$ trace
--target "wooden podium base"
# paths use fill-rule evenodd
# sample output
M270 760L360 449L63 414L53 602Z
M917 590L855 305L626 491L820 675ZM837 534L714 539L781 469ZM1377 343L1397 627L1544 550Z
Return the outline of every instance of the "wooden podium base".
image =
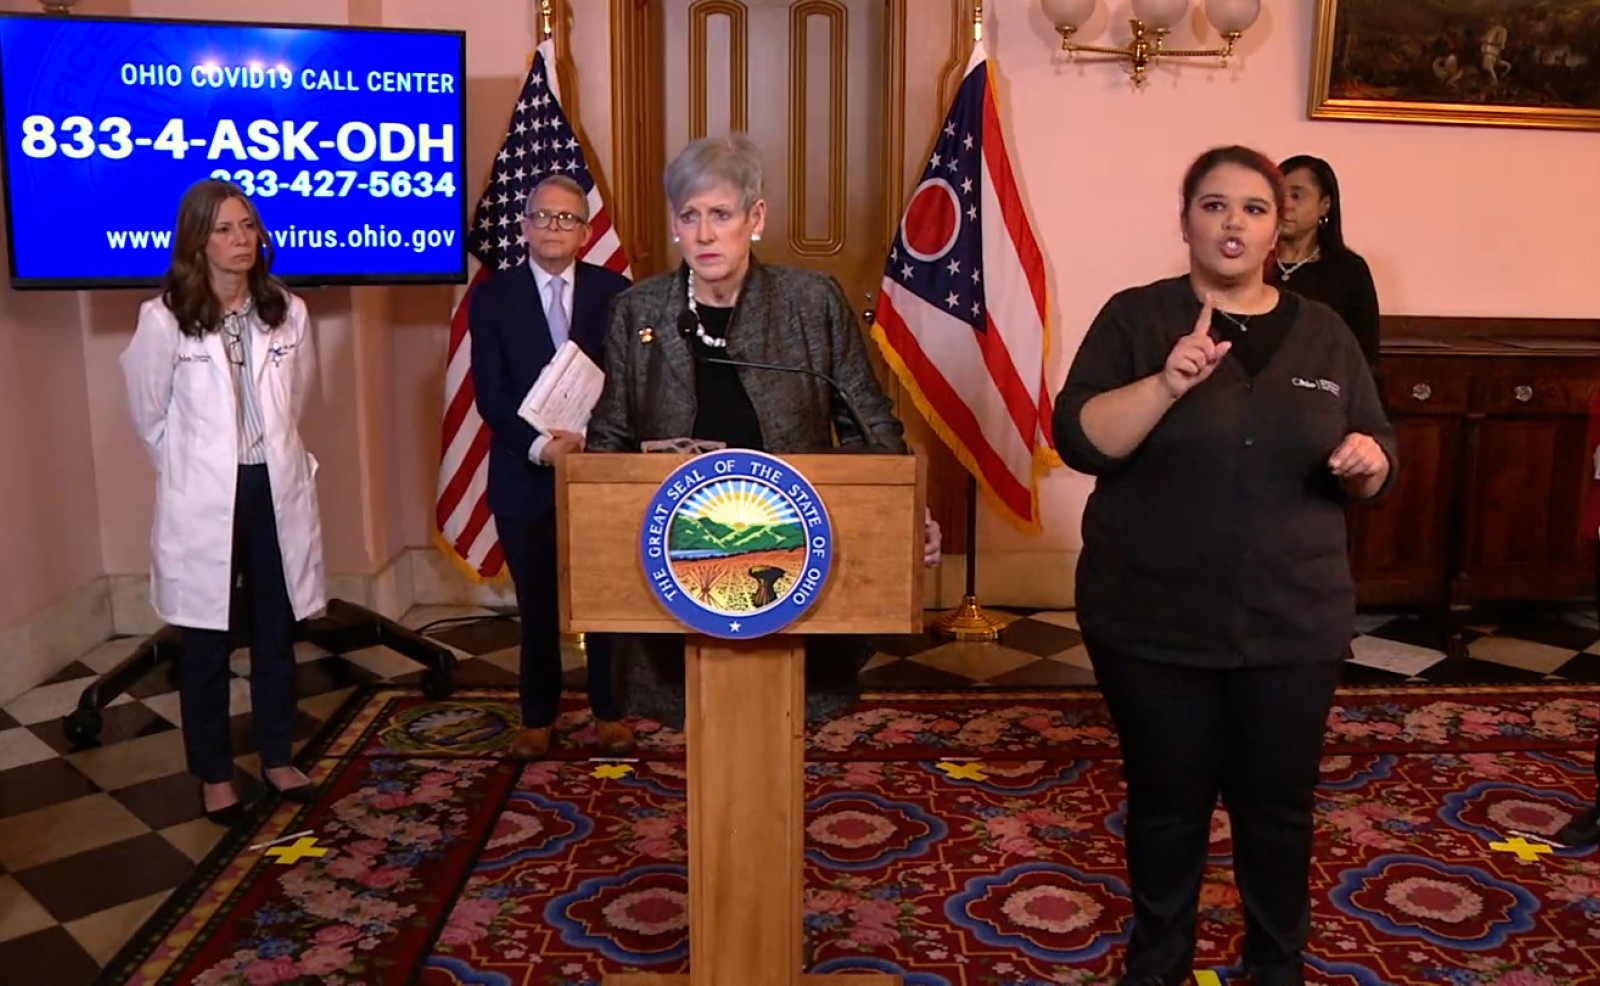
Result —
M900 976L873 974L803 975L804 717L804 640L797 636L777 636L742 643L692 635L686 643L689 899L690 974L615 974L604 977L602 986L902 986Z

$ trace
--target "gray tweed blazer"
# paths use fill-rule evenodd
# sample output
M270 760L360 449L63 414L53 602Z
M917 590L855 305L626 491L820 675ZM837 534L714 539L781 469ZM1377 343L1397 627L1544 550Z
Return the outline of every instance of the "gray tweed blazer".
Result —
M855 403L876 443L887 449L906 452L903 430L874 374L858 324L838 282L829 275L800 268L761 264L753 259L729 325L727 355L731 359L810 368L834 378ZM589 424L586 445L592 451L637 452L642 442L690 437L697 411L694 356L677 329L679 314L686 309L686 266L639 283L616 297L606 343L606 382ZM817 452L833 447L835 431L840 445L865 444L846 407L824 382L804 374L742 368L737 371L756 411L766 451L776 454Z

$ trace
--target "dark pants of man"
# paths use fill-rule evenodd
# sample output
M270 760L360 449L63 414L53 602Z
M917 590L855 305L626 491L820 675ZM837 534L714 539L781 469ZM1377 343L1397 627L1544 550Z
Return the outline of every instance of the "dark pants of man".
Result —
M496 515L496 524L515 589L522 626L520 677L519 681L524 728L548 728L557 717L563 681L559 621L559 577L557 528L553 514L540 518L505 517ZM614 700L612 684L612 637L604 634L588 634L585 638L588 700L594 717L601 722L621 719Z

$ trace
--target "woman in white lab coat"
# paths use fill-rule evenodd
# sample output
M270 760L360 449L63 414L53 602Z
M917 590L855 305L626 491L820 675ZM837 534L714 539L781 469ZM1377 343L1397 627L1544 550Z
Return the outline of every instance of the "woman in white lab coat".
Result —
M314 462L297 432L297 422L316 379L315 347L304 303L270 273L273 247L253 205L237 186L207 179L191 187L180 201L170 264L161 296L143 303L134 337L122 358L133 425L156 466L156 505L152 537L151 599L159 617L184 631L178 669L187 769L201 781L206 816L228 826L246 813L235 788L229 720L229 635L231 586L240 577L249 610L253 723L267 787L293 801L310 801L310 782L292 763L290 734L296 710L293 626L325 605L325 586Z

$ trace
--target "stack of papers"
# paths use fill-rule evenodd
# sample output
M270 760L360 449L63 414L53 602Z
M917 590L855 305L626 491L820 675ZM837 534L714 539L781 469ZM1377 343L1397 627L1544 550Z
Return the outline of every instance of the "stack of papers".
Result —
M568 339L541 373L519 407L519 416L547 436L560 431L581 434L585 432L590 415L600 396L604 381L604 373L576 344Z

